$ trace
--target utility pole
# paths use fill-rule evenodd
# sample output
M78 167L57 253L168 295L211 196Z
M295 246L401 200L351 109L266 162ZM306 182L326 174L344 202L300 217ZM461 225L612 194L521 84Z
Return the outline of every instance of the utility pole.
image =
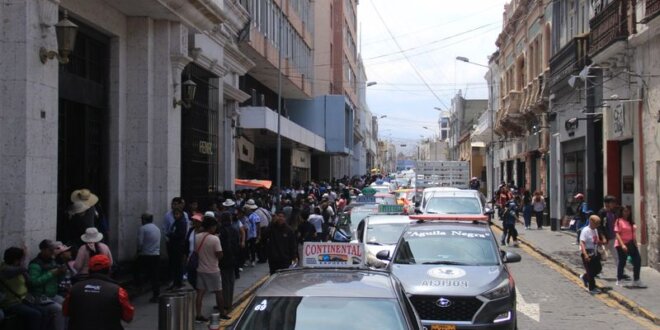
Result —
M284 11L282 11L280 18L278 48L279 48L278 65L278 92L277 125L276 170L276 207L279 208L281 199L281 166L282 155L281 136L281 124L282 102L282 55L283 57L282 38L283 26L286 19Z

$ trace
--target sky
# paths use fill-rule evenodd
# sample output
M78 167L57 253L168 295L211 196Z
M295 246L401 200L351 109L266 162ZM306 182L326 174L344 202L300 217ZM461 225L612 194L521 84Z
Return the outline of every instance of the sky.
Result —
M435 107L447 110L451 107L451 99L459 89L467 99L487 99L486 68L454 60L458 56L468 57L472 63L488 64L488 56L496 51L495 41L501 30L504 0L361 0L358 7L359 51L365 64L368 81L378 83L367 88L367 104L374 115L387 117L379 119L379 138L393 141L399 150L411 149L423 137L431 137L437 133L439 112Z

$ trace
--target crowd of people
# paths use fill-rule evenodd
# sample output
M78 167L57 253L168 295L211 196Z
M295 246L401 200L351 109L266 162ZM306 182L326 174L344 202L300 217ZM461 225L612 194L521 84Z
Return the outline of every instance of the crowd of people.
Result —
M173 198L160 226L154 224L154 215L147 213L141 215L137 238L137 258L134 271L134 280L138 287L148 286L151 292L150 302L158 302L163 281L170 280L167 290L177 290L189 284L197 291L197 322L207 322L208 318L202 315L202 302L206 293L213 293L222 319L228 319L232 304L235 281L245 267L253 267L258 263L268 263L270 273L297 265L300 245L306 241L323 241L328 239L329 230L341 209L350 202L352 186L363 187L377 178L366 177L336 180L328 183L313 183L282 189L279 194L273 189L243 190L223 193L203 201L192 200L187 202L181 197ZM11 247L5 250L4 259L0 267L0 320L6 315L13 315L25 329L88 329L92 326L99 328L97 320L103 320L112 325L107 328L119 329L120 320L131 321L134 312L125 290L115 283L110 275L116 267L107 239L109 227L101 209L98 197L87 189L78 189L71 194L70 221L65 237L67 244L46 239L38 245L39 251L30 262L25 261L30 251L25 247ZM91 314L90 309L101 304L119 307L103 315ZM166 259L161 252L161 243L166 248L167 272L161 271L161 261ZM81 284L100 289L94 290L81 289Z
M578 193L573 196L575 208L571 213L573 217L568 228L577 232L576 244L580 246L580 255L586 272L580 276L586 288L592 293L598 292L594 281L602 271L602 261L611 256L616 266L616 285L638 288L647 287L640 279L641 259L636 240L635 231L636 226L632 217L632 207L628 205L622 207L618 205L616 197L609 195L603 197L603 207L596 213L590 209L583 193ZM503 223L502 245L508 245L513 239L513 245L518 246L518 232L515 226L519 216L519 210L522 209L525 229L530 230L532 214L536 219L537 229L542 230L543 226L543 212L546 206L543 194L537 191L533 195L528 191L520 192L513 183L507 184L503 182L494 194L494 203L498 209L498 214ZM627 261L633 265L633 278L625 273L625 268Z

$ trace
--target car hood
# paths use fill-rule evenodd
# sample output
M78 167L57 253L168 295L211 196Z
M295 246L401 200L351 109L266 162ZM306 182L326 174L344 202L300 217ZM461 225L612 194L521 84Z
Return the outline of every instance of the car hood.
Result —
M402 283L407 293L413 295L447 295L474 296L485 292L494 288L503 280L508 277L503 266L465 266L443 265L417 265L391 264L390 268L392 272Z

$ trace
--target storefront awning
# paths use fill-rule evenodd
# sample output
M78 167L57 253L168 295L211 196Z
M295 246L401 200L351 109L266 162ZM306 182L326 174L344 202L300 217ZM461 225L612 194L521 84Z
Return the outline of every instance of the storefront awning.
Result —
M272 186L272 181L268 180L243 179L235 179L235 185L237 190L246 189L257 189L261 188L268 189Z

